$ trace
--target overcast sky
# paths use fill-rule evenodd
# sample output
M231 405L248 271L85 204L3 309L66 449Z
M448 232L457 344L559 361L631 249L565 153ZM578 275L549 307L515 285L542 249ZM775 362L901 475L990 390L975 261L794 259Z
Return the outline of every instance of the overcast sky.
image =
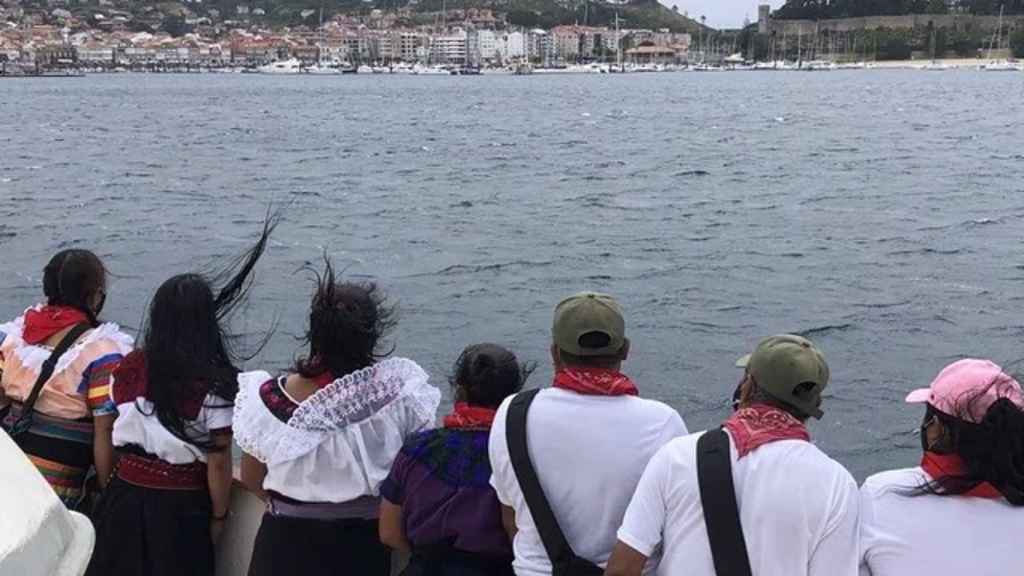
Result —
M680 12L688 12L690 17L698 20L701 15L707 16L707 25L716 28L737 28L741 26L745 17L749 17L751 22L755 22L757 18L757 5L768 2L774 9L783 4L785 0L660 0L669 6L678 5Z

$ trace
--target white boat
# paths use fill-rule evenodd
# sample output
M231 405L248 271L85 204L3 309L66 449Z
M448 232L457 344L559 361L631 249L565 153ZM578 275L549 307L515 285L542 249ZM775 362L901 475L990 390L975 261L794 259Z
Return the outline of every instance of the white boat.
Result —
M257 68L257 71L262 74L298 74L302 73L302 68L301 63L298 59L293 58L275 62Z
M600 74L609 73L609 69L607 65L594 63L590 64L571 65L566 67L563 71L564 73L587 74Z
M408 75L413 73L413 66L403 62L398 64L393 67L391 72L394 74L404 74Z
M361 65L357 67L356 72L359 74L373 74L373 68L368 65Z
M91 523L86 517L76 512L70 512L58 498L48 483L6 432L0 431L0 508L4 511L0 518L0 574L24 576L81 576L86 570L95 542L95 534Z
M1011 62L1007 60L1002 60L1000 61L993 61L982 65L982 70L993 72L1016 72L1024 70L1024 67L1019 63Z
M306 73L314 75L338 75L342 74L342 69L337 64L326 62L319 62L305 68Z
M452 75L449 69L440 65L426 66L418 64L413 67L412 74L419 75Z
M808 61L803 63L802 69L806 71L830 71L836 69L836 64L829 61L815 60L813 61Z
M377 65L371 67L371 72L374 74L391 74L391 68L384 66L375 66Z

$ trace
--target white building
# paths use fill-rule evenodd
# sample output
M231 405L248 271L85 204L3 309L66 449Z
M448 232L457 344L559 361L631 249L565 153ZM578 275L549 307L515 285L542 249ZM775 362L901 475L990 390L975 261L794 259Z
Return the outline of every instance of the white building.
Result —
M108 45L86 43L76 48L78 61L87 64L113 64L115 56L115 47Z
M424 50L429 44L429 37L423 33L415 32L404 31L397 33L397 44L398 42L397 56L399 60L409 63L425 60Z
M497 36L493 30L479 30L477 33L477 41L480 58L485 61L495 60L498 56L497 45Z
M503 61L518 60L527 56L527 36L522 32L516 31L514 32L505 32L498 35L495 41L495 49L498 57Z
M466 31L461 29L457 29L448 35L433 37L431 43L431 60L438 63L453 64L461 65L467 63L468 49L468 40Z

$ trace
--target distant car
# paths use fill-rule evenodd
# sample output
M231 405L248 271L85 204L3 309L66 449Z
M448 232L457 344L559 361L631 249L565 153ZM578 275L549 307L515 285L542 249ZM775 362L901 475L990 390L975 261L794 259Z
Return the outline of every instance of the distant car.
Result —
M95 533L89 520L81 514L69 511L58 498L46 481L6 432L0 431L0 574L22 576L81 576L86 570L95 543Z

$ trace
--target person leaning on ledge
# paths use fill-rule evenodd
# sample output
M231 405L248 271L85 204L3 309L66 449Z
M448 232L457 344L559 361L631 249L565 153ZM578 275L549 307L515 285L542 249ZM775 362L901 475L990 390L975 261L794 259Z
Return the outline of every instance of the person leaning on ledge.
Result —
M620 370L630 350L622 309L612 296L586 291L565 299L555 308L551 352L555 373L554 386L538 392L529 408L526 431L528 454L553 513L574 553L587 561L604 566L615 543L615 532L646 464L657 449L675 437L688 433L678 412L660 402L639 398L636 384ZM489 452L493 470L491 482L503 507L503 516L510 535L514 537L514 569L518 576L551 576L553 568L528 507L510 458L506 425L511 399L506 399L499 408L489 438Z
M794 335L780 335L763 340L752 354L736 363L746 369L738 391L737 411L724 423L742 532L752 573L758 576L856 576L858 572L858 489L849 472L810 443L805 423L809 417L822 418L821 395L829 380L829 370L823 354L808 340ZM663 551L657 575L716 576L697 473L698 441L706 432L674 440L653 456L629 505L605 576L640 576L649 557L661 546Z

